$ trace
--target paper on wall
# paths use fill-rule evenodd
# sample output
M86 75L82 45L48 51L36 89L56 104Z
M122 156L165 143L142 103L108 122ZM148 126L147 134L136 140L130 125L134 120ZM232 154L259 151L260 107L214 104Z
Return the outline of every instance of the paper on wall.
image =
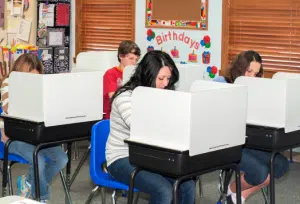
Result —
M9 33L16 33L14 34L18 33L19 28L20 24L21 18L17 18L12 16L8 16L7 31Z
M11 11L11 15L16 16L23 16L24 0L11 0L12 2Z
M30 33L31 29L31 20L26 19L22 19L20 22L18 31L17 36L17 38L25 41L28 42L29 40Z

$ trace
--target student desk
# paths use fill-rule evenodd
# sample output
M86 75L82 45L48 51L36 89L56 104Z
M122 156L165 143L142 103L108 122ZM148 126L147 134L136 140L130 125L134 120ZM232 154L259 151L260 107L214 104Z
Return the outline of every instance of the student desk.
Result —
M224 165L215 167L216 168L211 168L201 171L184 175L181 176L176 178L175 182L173 185L173 204L179 204L179 202L178 189L181 182L185 180L190 178L199 176L203 174L211 172L216 170L227 169L231 169L235 171L236 178L237 198L237 204L241 204L241 189L240 176L240 172L239 165L235 163L231 163L231 164ZM134 181L135 177L140 171L145 170L147 170L140 167L136 167L134 171L132 173L130 178L130 182L128 194L128 200L127 204L132 204L133 202L133 197Z
M68 185L63 185L70 203L71 201L68 191L70 184L71 152L71 146L72 142L90 139L90 132L93 125L98 121L102 119L103 111L103 98L102 100L103 90L102 73L96 72L85 72L47 75L16 72L11 72L9 79L9 115L1 116L4 120L4 126L5 132L11 140L5 144L3 179L3 195L5 195L7 180L8 148L10 144L13 140L19 140L36 146L33 155L33 162L36 191L36 199L40 200L39 176L38 161L37 157L38 153L41 149L66 143L68 144L68 153L69 161L67 165L67 179Z
M66 193L69 203L72 203L68 191L70 187L71 161L71 143L77 141L90 140L90 136L88 136L93 124L97 122L97 121L86 122L66 125L63 126L63 134L58 130L56 134L53 134L51 139L47 139L43 138L43 135L39 135L41 140L37 140L32 136L35 135L34 129L27 129L11 125L12 129L9 128L9 125L4 124L8 135L10 135L10 139L5 143L4 152L2 192L2 196L5 196L6 192L7 180L8 152L8 148L12 141L16 140L26 142L30 144L35 145L35 149L33 155L33 163L35 184L36 188L35 187L36 200L40 200L39 176L38 161L38 153L40 150L45 148L63 144L68 144L68 162L66 172L67 182L67 186L64 185L64 189ZM2 116L4 119L4 123L11 122L16 125L18 119ZM33 125L42 125L39 123L33 122L29 122L29 124ZM24 124L22 119L20 124ZM16 130L18 132L12 132L12 130ZM17 136L22 134L22 138ZM67 132L72 129L69 134ZM25 133L20 134L20 131ZM33 131L33 134L29 133ZM55 129L55 127L51 127Z
M271 204L275 204L275 182L274 159L277 154L283 151L298 147L300 146L300 130L287 133L285 133L283 128L262 127L262 126L247 125L247 133L248 137L245 146L246 148L261 150L271 152L270 161L269 166L270 164L270 194L269 196Z
M247 124L246 133L247 137L245 147L255 149L271 152L270 161L270 203L275 204L275 193L274 170L274 158L279 152L300 146L300 92L298 87L300 86L300 77L288 74L276 73L272 79L239 76L234 83L247 86L248 96L247 119Z
M20 204L24 202L25 203L26 201L26 204L28 203L29 204L42 204L42 203L35 201L27 199L23 197L17 196L8 196L0 198L0 203L5 204L14 204L18 203Z
M241 158L242 146L245 142L246 120L246 106L247 94L245 86L230 85L199 80L192 83L189 92L185 91L176 91L139 87L134 90L132 94L132 110L130 132L130 138L125 140L129 148L129 160L131 164L137 167L133 172L131 176L128 204L132 204L132 191L134 187L134 180L137 173L143 169L176 179L173 188L173 204L179 204L177 192L179 186L182 181L219 169L230 168L236 171L237 193L240 200L240 172L238 164ZM221 108L218 104L219 100L223 102L228 109ZM231 116L230 120L225 120L219 115ZM207 107L215 107L212 109ZM242 203L239 199L238 203Z

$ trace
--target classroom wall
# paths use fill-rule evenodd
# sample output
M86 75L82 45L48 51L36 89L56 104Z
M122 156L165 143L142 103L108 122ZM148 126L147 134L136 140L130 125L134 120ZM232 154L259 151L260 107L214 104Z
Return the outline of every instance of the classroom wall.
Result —
M208 35L211 37L211 49L205 49L202 46L197 53L199 56L198 64L201 64L201 54L206 50L211 52L211 61L210 65L220 68L221 64L221 43L222 21L222 0L214 0L209 2L208 23L209 21L208 30L204 31L200 30L194 30L172 29L152 29L157 35L163 33L167 31L174 31L179 34L185 31L185 36L189 36L192 39L198 42L203 39L203 36ZM142 50L142 54L145 54L149 45L153 45L157 49L161 49L161 47L166 51L170 51L174 45L174 42L164 43L160 46L155 45L154 41L148 43L146 37L147 28L145 28L145 18L146 0L136 0L136 14L135 19L136 23L135 34L135 39L136 43L140 46ZM72 4L71 13L72 22L71 23L71 54L70 58L71 62L71 67L77 66L73 62L73 57L75 57L75 4ZM185 47L184 43L176 42L178 48L180 48L181 55L188 56L193 50L187 44ZM181 59L173 59L179 64Z
M32 21L31 25L31 29L30 34L29 41L27 42L20 40L19 40L21 44L29 44L36 45L36 41L37 23L37 2L34 0L35 1L30 1L30 5L27 11L24 12L25 18ZM5 25L4 29L0 29L1 33L2 35L2 33L7 31L9 21L8 18L10 12L7 8L7 4L5 7ZM6 34L5 39L1 44L2 45L6 45L6 43L15 35L13 34ZM7 2L6 0L5 2ZM7 38L8 36L8 40Z
M208 8L208 30L195 30L164 28L165 29L150 28L145 28L145 20L146 0L136 0L136 23L135 36L136 42L141 48L143 54L147 52L148 46L153 46L155 50L160 49L170 54L172 49L174 49L174 45L179 51L179 58L173 58L176 63L181 63L179 62L198 64L202 66L215 66L220 69L221 63L221 50L222 28L222 0L215 0L209 1ZM169 39L163 42L158 37L168 34L170 32L172 35L174 32L178 35L183 34L187 37L191 39L188 43L179 40ZM211 39L211 47L207 49L201 46L198 50L196 46L192 46L192 41L198 43L202 40L205 35L208 35ZM210 62L209 64L203 64L202 59L202 53L205 51L211 53ZM198 58L197 62L189 62L188 59L189 54L194 53L198 55ZM154 32L156 37L150 41L147 40L147 33L148 29L150 29Z

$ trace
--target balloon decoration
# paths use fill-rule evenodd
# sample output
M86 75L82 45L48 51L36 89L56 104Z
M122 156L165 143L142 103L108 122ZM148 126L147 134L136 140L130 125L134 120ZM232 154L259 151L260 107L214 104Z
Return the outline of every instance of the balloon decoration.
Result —
M218 72L218 68L215 66L208 66L207 69L208 74L210 78L215 78L215 77Z
M200 41L201 46L206 48L210 48L211 46L211 40L209 36L207 35L202 38L204 39Z
M154 39L155 37L155 33L152 29L148 29L147 32L147 40L150 41Z

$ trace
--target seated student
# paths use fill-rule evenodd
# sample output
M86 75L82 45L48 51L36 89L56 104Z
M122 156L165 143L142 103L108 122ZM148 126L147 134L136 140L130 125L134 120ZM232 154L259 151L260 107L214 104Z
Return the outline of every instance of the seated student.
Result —
M118 89L112 98L112 108L110 122L110 134L106 146L106 156L109 173L117 180L129 185L129 183L131 174L135 167L129 163L129 157L128 146L123 140L130 138L131 112L131 96L134 89L139 86L150 87L174 90L174 84L179 80L179 73L175 64L169 55L160 51L151 51L146 54L137 67L134 73L126 84ZM170 204L172 201L172 186L174 182L174 179L155 173L147 171L142 171L136 176L135 183L135 187L141 191L151 195L149 204ZM181 204L193 204L195 197L195 182L192 180L187 180L179 186Z
M272 153L269 152L245 148L242 151L242 157L240 163L240 167L242 172L241 177L242 203L253 193L268 185L270 181L269 168L269 160ZM214 80L220 82L234 83L235 79L240 76L257 77L262 77L263 73L262 58L257 52L253 51L244 51L237 56L232 63L224 77L222 75ZM278 178L282 177L289 169L289 163L287 159L282 154L278 154L275 158L275 177ZM232 182L228 188L228 192L227 203L236 203L236 189L235 182Z
M41 199L45 204L50 199L49 190L49 185L53 179L57 174L60 170L64 168L68 161L68 157L67 156L60 146L56 146L43 149L39 152L38 158L39 162L38 166L39 170L40 186ZM30 165L27 175L19 176L17 179L18 195L28 198L32 196L34 199L35 195L33 194L35 191L34 181L33 158L33 154L35 146L21 141L13 141L9 147L9 153L13 153L22 157L28 161ZM31 54L23 54L16 60L12 67L12 71L25 72L37 74L43 74L43 67L41 63L35 55ZM9 81L6 77L1 84L1 98L3 111L3 115L9 113L9 95L8 91ZM4 131L4 125L2 120L1 123L1 132L2 136L1 140L5 143L8 139Z
M123 69L127 66L134 65L136 65L137 61L138 61L141 54L140 49L134 42L127 40L120 42L120 44L118 50L118 60L120 63L118 67L114 67L106 71L103 78L103 109L104 113L105 113L103 117L104 119L108 119L110 118L111 106L111 98L116 90L120 87L122 86L123 73Z

